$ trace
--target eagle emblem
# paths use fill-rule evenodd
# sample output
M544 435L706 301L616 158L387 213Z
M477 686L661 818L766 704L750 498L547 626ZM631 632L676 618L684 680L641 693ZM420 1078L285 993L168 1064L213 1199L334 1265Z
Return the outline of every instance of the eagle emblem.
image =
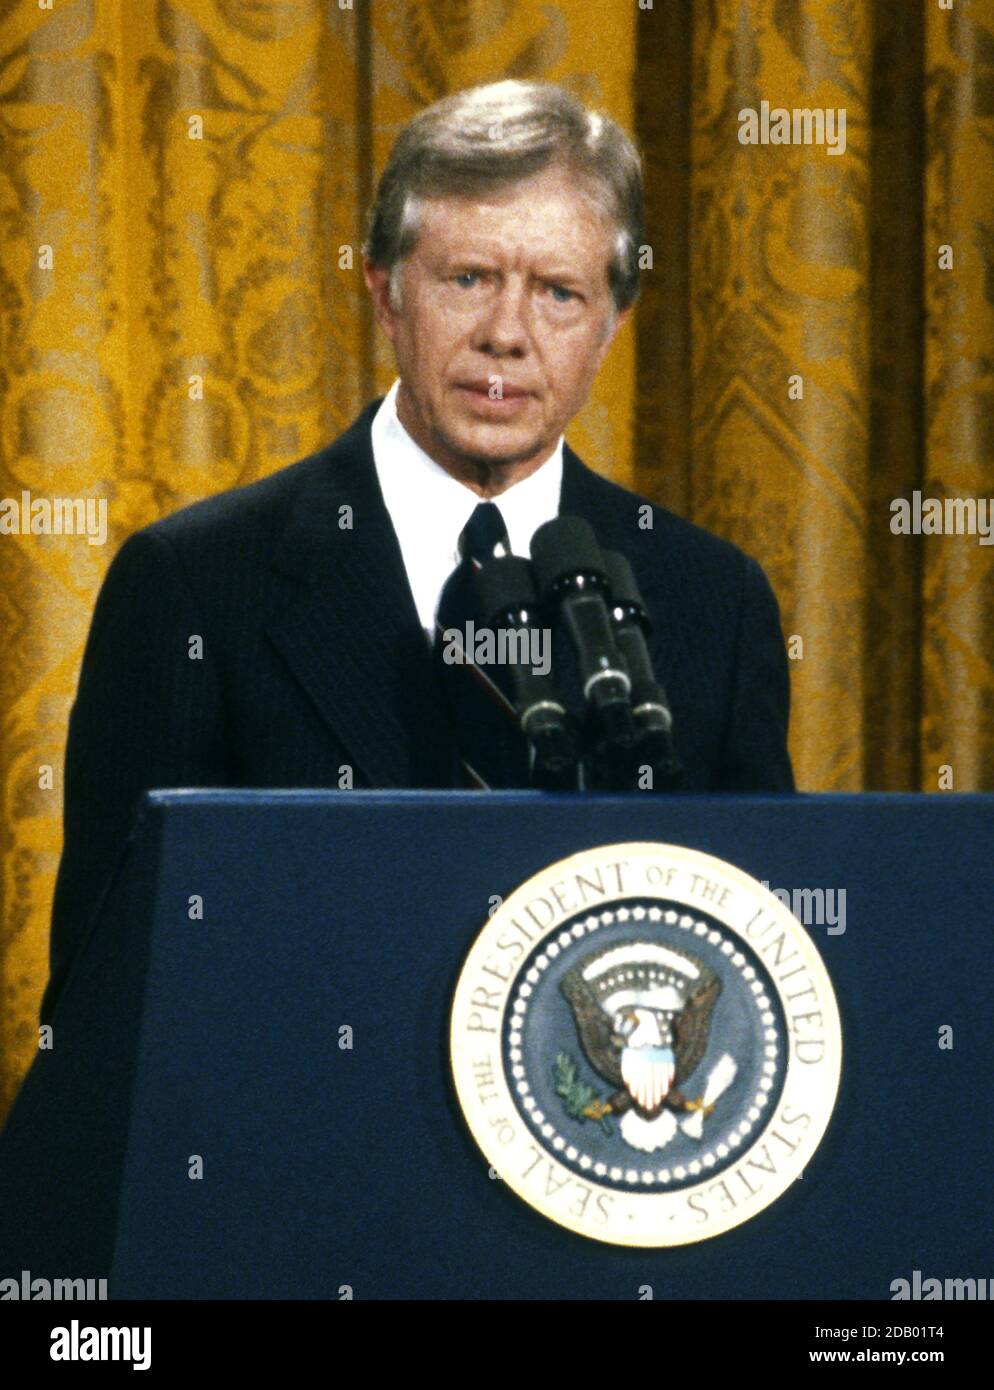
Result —
M592 1095L589 1088L576 1086L575 1065L562 1053L557 1060L557 1089L573 1119L605 1122L609 1115L618 1116L622 1138L630 1147L648 1153L664 1148L679 1129L694 1140L702 1137L704 1119L712 1113L721 1094L731 1085L737 1071L733 1058L726 1052L711 1070L702 1095L689 1099L683 1089L700 1065L707 1049L713 1011L721 990L721 981L711 966L685 950L655 942L641 941L606 947L585 957L563 977L560 988L571 1007L580 1045L590 1065L613 1090L605 1101Z

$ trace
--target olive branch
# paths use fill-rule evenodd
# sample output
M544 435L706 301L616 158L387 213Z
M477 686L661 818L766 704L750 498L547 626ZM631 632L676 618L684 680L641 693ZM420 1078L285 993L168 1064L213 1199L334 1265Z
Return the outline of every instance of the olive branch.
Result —
M561 1052L557 1055L553 1071L556 1094L563 1100L564 1108L569 1115L582 1123L588 1119L597 1119L605 1135L610 1136L613 1132L611 1124L603 1110L596 1092L590 1085L579 1080L577 1063L569 1054Z

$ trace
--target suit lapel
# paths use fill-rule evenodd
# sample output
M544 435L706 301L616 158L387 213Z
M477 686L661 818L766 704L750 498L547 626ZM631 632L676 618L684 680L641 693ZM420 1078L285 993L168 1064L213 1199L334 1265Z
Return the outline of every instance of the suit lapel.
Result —
M397 539L380 491L373 459L370 426L380 399L367 407L345 434L318 457L318 465L308 473L279 546L274 567L300 581L295 597L267 626L267 633L353 760L359 776L375 788L452 786L452 749L442 717L428 645L413 600Z

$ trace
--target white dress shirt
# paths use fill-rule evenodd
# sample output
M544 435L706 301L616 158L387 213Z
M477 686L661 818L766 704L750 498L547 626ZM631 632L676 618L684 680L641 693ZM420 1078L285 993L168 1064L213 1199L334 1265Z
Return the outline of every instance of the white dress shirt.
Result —
M554 452L535 472L492 499L484 499L447 472L414 441L399 420L396 409L397 378L372 420L372 447L379 485L398 540L417 612L430 640L434 640L436 610L446 581L459 562L458 539L476 506L485 500L493 500L502 512L512 553L528 559L531 539L538 526L558 516L563 466L563 435Z

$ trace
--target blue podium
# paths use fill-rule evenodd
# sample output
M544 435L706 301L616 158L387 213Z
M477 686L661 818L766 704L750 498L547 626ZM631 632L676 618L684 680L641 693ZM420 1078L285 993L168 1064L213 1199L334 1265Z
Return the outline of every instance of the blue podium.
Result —
M53 1047L38 1053L0 1138L0 1275L109 1279L110 1298L315 1298L454 1299L634 1299L647 1283L657 1299L890 1299L892 1280L989 1275L993 955L990 940L994 877L994 797L877 795L769 797L591 796L502 793L151 792L55 1012ZM845 918L808 926L831 976L841 1014L844 1052L839 1100L824 1140L803 1178L757 1217L709 1241L667 1249L627 1249L576 1236L531 1209L490 1172L457 1107L447 1052L450 1002L462 962L493 902L554 861L591 847L638 840L685 846L723 858L775 889L845 890Z

